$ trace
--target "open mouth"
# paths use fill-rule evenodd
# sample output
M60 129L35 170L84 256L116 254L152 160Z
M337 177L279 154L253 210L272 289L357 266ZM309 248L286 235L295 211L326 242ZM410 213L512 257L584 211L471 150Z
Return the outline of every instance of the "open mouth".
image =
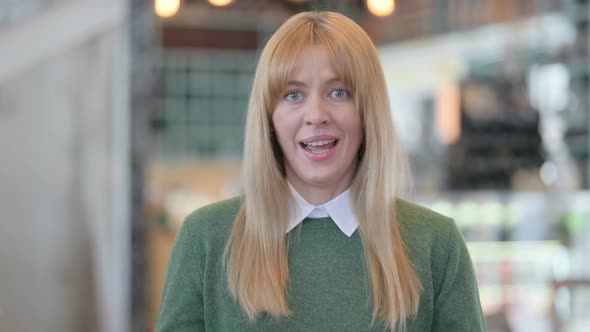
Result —
M335 139L331 140L323 140L306 143L302 142L299 143L302 148L307 151L314 154L319 154L327 152L333 148L338 144L339 140L340 139Z

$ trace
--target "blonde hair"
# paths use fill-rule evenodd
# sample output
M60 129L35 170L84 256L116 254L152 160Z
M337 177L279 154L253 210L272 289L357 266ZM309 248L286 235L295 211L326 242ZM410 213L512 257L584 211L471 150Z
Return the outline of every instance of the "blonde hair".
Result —
M405 251L395 212L395 201L400 192L405 171L405 161L395 134L383 72L374 46L367 34L354 22L341 14L330 12L304 12L291 17L270 38L259 59L250 97L246 125L243 171L244 201L236 218L224 255L227 271L229 290L250 320L254 320L259 313L266 312L275 317L290 316L285 289L288 278L287 236L285 232L288 223L290 194L286 180L281 150L273 133L271 115L280 94L286 85L297 57L304 48L319 44L327 50L334 71L352 92L363 122L364 140L359 152L357 168L352 184L353 205L359 221L359 231L363 243L373 300L373 322L378 316L393 330L397 327L404 329L406 320L417 312L421 290L421 284Z

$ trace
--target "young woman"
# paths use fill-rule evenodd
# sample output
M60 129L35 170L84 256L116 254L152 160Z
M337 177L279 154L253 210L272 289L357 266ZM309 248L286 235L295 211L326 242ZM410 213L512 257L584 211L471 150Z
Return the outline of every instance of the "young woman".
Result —
M350 19L333 12L306 12L294 16L284 23L269 40L260 57L252 89L247 117L243 167L243 196L216 203L197 210L189 216L178 234L170 260L156 330L161 331L428 331L481 331L485 330L472 264L463 239L452 220L397 198L404 179L404 160L394 132L384 77L375 48L366 33Z

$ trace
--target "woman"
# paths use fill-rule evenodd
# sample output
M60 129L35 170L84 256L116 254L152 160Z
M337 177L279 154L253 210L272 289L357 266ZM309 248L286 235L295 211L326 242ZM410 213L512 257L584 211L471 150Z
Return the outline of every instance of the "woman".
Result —
M394 131L383 73L374 46L364 31L350 19L332 12L308 12L293 16L270 38L261 55L254 80L248 109L243 166L244 195L201 208L189 216L178 234L170 259L156 331L360 331L404 330L409 331L481 331L485 330L472 265L464 242L452 220L397 198L403 179L403 160Z

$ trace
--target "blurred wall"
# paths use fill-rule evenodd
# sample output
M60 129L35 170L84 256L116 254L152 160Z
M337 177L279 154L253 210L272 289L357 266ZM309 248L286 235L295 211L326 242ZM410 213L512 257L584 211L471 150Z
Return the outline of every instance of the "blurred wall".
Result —
M0 29L0 202L0 331L128 331L129 238L128 203L128 81L127 8L126 1L99 1L63 0L24 20Z

